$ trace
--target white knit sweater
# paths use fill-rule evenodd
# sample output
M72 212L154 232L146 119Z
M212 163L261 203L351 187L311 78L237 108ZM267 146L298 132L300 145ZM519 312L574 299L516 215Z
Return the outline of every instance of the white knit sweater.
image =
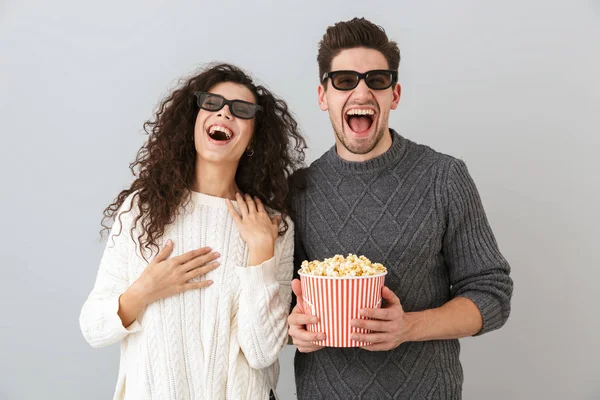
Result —
M276 240L274 257L257 266L248 266L248 249L227 209L224 199L193 192L192 197L173 223L167 226L159 244L161 249L167 239L172 239L175 245L172 257L203 246L209 246L220 253L219 268L198 279L211 279L215 283L207 288L190 291L154 302L146 307L131 326L124 328L118 315L119 297L139 276L147 265L130 235L134 211L120 213L114 224L101 261L95 285L81 312L80 325L85 338L95 348L120 342L121 350L119 373L114 399L124 400L251 399L268 399L270 390L275 391L279 373L278 356L287 342L287 319L291 298L291 280L293 271L293 226L290 219L286 234ZM131 203L131 196L120 209L127 210Z

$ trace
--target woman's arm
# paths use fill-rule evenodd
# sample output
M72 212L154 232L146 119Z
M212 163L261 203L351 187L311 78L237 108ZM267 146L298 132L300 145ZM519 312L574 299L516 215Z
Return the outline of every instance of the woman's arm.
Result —
M251 368L260 369L273 365L287 341L287 318L290 309L291 295L291 280L293 272L293 251L294 231L293 224L288 217L288 229L282 239L278 234L280 217L270 218L260 200L247 195L243 197L238 194L237 201L239 212L228 202L229 211L236 223L241 236L249 247L249 266L237 266L236 271L241 286L239 299L238 320L238 339L242 350Z
M131 238L130 232L133 218L131 211L122 212L131 208L131 197L125 201L116 217L107 242L100 264L94 287L84 304L81 311L79 321L83 336L92 347L103 347L118 342L131 333L139 331L141 327L133 318L124 326L118 313L120 307L119 298L129 287L128 274L128 258L134 244Z
M258 265L251 265L247 267L236 267L236 271L241 283L238 317L238 339L242 350L252 368L259 369L272 365L278 358L281 351L287 343L287 318L289 314L291 299L291 282L293 271L293 224L288 220L289 227L284 237L276 243L274 257Z

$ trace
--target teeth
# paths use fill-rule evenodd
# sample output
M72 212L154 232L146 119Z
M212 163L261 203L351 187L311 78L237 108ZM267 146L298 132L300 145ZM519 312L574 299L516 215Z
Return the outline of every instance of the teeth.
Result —
M225 134L227 139L229 140L232 136L232 132L228 129L224 127L216 125L213 125L209 130L209 134L211 134L211 135L218 131L223 133Z
M374 115L374 111L370 109L352 109L347 112L347 115L367 115L371 116Z

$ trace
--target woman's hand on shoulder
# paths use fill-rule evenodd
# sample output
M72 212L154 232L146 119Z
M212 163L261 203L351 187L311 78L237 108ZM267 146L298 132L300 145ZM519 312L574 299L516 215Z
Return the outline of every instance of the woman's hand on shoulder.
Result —
M231 215L236 223L241 236L248 245L250 249L256 249L273 248L279 233L279 226L281 222L281 216L278 215L272 218L268 214L261 200L256 197L253 198L249 195L241 195L239 192L236 196L239 212L235 209L231 201L227 200L227 206Z

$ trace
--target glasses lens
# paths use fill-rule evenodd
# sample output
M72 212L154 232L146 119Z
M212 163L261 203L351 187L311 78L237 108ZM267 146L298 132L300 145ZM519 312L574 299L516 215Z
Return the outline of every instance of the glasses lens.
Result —
M245 119L249 119L255 116L256 110L252 104L244 102L238 101L232 101L232 113L239 118Z
M224 100L222 97L218 96L208 93L203 93L199 98L198 102L200 107L210 111L216 111L222 108Z
M358 82L358 78L357 74L350 72L340 72L335 74L332 79L333 86L339 90L347 90L352 89L356 86Z
M392 74L389 72L382 71L373 72L368 74L366 78L366 82L368 87L377 90L385 89L391 86L392 80Z

